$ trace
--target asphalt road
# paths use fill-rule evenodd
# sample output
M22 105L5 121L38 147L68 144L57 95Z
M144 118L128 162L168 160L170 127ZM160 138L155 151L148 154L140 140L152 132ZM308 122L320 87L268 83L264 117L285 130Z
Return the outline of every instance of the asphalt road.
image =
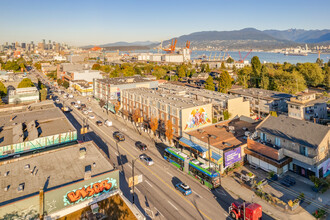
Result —
M230 193L221 187L214 190L210 190L196 181L190 176L173 166L163 159L163 154L164 146L160 143L155 143L151 138L147 138L139 134L136 130L126 125L122 120L118 120L112 113L106 114L97 104L94 100L90 102L84 97L75 94L73 99L64 99L60 94L56 94L59 98L61 103L55 104L60 107L63 105L72 108L71 113L65 113L68 118L78 131L78 139L83 140L79 132L84 118L89 118L81 112L69 104L73 101L79 100L83 103L92 108L95 119L88 119L89 131L85 136L85 141L92 140L109 156L111 161L121 170L120 181L120 187L125 196L132 201L132 195L128 186L128 178L132 176L132 161L136 159L141 153L145 153L153 159L154 165L148 166L137 159L135 163L135 175L143 174L143 182L135 186L135 205L150 219L231 219L228 215L228 207L235 200ZM180 181L189 185L193 192L190 196L185 196L175 189L174 185ZM120 131L125 135L126 140L122 142L118 142L112 137L113 131ZM142 152L134 146L136 141L140 141L148 145L148 149L146 152ZM103 121L107 119L113 122L113 127L97 126L95 122L99 120ZM263 214L263 219L272 219L269 215Z

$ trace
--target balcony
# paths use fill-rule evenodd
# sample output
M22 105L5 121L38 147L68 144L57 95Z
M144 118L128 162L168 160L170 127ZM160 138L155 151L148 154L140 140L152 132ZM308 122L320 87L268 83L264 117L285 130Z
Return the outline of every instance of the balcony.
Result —
M290 150L286 149L284 149L284 155L290 157L294 159L302 162L313 166L314 165L318 162L318 156L312 157L307 157L305 156Z
M247 141L247 148L250 150L252 150L266 156L275 160L281 160L283 157L283 149L274 145L269 143L261 142L260 139L254 140L249 138Z

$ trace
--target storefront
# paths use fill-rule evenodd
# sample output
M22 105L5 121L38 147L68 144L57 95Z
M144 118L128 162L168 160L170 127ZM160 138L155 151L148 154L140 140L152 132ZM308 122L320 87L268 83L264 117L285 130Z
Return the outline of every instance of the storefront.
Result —
M302 177L309 178L311 176L317 176L318 178L317 171L316 173L317 169L315 167L308 164L306 164L300 161L294 159L293 159L291 164L290 162L290 170L294 172L299 175L304 176Z

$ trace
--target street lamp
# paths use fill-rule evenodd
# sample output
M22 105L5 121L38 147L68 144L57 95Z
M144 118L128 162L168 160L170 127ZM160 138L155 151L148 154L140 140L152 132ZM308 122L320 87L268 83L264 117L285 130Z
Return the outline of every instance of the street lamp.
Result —
M132 176L133 180L131 181L133 181L132 192L133 196L132 194L133 197L132 202L134 205L134 197L135 199L134 194L134 187L135 183L134 178L135 180L134 175L134 169L136 160L140 157L138 157L132 160Z
M217 137L217 136L209 134L207 134L208 142L208 149L209 159L208 157L209 161L209 170L211 168L210 163L211 159L210 161L211 157L210 152L211 154L210 149L210 140L209 142L210 138L216 139Z

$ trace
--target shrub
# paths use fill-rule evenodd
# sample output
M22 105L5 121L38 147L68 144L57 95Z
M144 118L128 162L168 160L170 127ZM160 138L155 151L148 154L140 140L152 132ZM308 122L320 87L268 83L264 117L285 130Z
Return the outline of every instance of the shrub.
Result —
M253 175L253 173L249 172L247 175L250 177L254 176Z

